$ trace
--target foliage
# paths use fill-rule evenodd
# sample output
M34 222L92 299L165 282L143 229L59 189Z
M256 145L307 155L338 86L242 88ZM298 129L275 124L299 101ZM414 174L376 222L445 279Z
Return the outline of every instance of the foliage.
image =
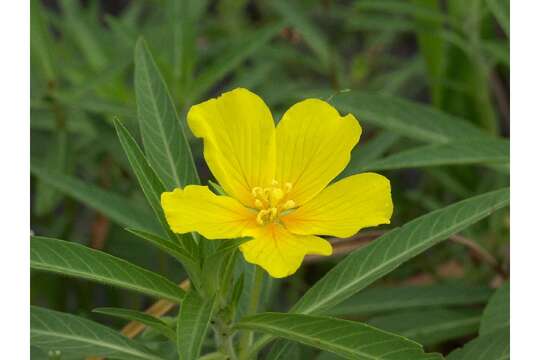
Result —
M75 359L98 356L120 359L280 359L284 358L419 359L509 359L508 207L509 197L508 81L509 77L509 2L505 0L455 0L442 7L436 0L282 1L198 1L194 0L138 1L59 1L55 3L31 0L31 227L31 331L32 359ZM342 176L378 170L391 180L395 212L391 225L377 232L363 231L348 240L331 239L337 256L308 258L298 274L283 280L270 279L239 256L238 246L247 239L209 242L197 234L177 235L170 231L160 206L160 193L190 184L209 184L216 193L224 191L213 180L204 163L201 145L186 128L185 115L190 106L240 85L258 93L278 115L299 99L315 97L327 100L342 113L352 112L362 124L363 136Z

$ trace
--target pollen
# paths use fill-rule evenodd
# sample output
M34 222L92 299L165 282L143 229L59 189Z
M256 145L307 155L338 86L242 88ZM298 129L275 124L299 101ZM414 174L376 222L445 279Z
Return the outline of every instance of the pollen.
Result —
M256 222L262 226L272 222L279 222L279 217L286 211L288 212L292 210L296 207L296 202L288 197L292 189L292 185L290 182L286 182L282 185L274 179L269 187L254 187L251 192L254 198L253 203L255 210L257 210Z

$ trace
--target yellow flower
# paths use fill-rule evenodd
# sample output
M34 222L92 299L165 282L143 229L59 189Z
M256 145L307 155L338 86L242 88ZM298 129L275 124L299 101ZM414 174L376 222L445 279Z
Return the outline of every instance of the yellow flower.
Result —
M228 196L222 196L212 193L207 186L191 185L162 194L161 201L167 220L172 230L177 233L197 232L209 239L222 239L242 237L253 237L239 247L246 261L259 265L274 277L279 278L294 274L307 254L331 255L332 247L328 241L315 235L349 237L365 227L388 223L393 211L389 180L375 173L357 174L328 185L348 164L351 151L360 139L361 127L353 115L341 116L330 104L318 99L308 99L291 106L276 127L271 114L263 99L245 89L237 89L192 107L186 118L193 133L204 141L204 156L209 167Z

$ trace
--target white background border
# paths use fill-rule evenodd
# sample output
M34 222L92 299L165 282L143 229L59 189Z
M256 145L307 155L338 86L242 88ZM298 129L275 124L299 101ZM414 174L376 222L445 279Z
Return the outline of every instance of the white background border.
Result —
M29 128L30 88L29 71L30 23L29 0L9 2L5 0L0 7L1 60L0 103L0 152L1 156L0 219L1 228L0 243L1 249L0 270L1 308L0 341L2 348L0 355L1 359L29 359L29 228L30 224L29 215L30 198L29 193Z
M535 1L511 0L511 359L516 360L538 358L540 341L538 334L538 326L540 322L540 288L539 284L540 252L540 233L537 227L540 223L540 170L540 75L540 3Z
M511 171L512 194L511 199L511 264L511 353L514 360L534 358L538 356L538 325L540 321L539 271L540 265L540 233L536 227L540 222L540 178L539 174L540 162L540 1L511 0ZM1 136L0 147L2 176L0 189L1 209L0 217L2 228L0 274L2 323L0 327L0 338L2 342L1 358L18 359L29 359L29 198L29 53L30 23L29 0L4 2L0 9L1 57Z

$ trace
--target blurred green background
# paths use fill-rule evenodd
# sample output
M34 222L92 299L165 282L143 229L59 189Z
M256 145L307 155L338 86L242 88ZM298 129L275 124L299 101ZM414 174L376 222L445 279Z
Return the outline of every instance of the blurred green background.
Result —
M289 106L306 97L317 97L330 101L342 111L354 111L365 130L346 173L355 172L365 164L382 157L421 145L438 142L392 122L397 117L426 120L443 117L446 121L467 122L493 136L509 137L509 1L487 0L462 0L254 1L139 0L31 1L31 226L33 233L78 242L103 250L180 281L186 277L181 267L172 259L123 229L134 224L152 228L154 220L118 141L111 121L116 115L139 137L133 82L133 50L137 38L144 36L167 82L182 120L189 106L236 87L247 87L261 96L272 109L276 121ZM377 302L377 291L388 286L430 285L433 292L417 296L434 297L438 285L474 286L473 296L458 309L432 309L435 326L447 320L464 319L460 332L421 342L439 351L449 351L475 335L479 319L477 304L486 302L490 287L500 284L507 277L509 264L509 212L505 210L467 230L457 241L446 242L411 261L375 285L365 301ZM505 186L509 183L507 166L456 165L380 171L391 179L395 210L392 226L397 226L422 214L467 197ZM88 282L44 273L31 272L31 303L89 317L120 327L124 323L89 313L94 307L107 306L143 309L151 304L151 299ZM269 309L287 309L309 286L339 260L339 256L322 261L310 261L293 277L275 283L273 295L267 299ZM392 328L396 323L416 324L420 315L414 312L400 313L390 306L383 316L364 313L343 315L370 319L378 326ZM212 178L202 158L202 145L190 138L203 183ZM424 105L405 103L404 98ZM353 93L354 105L346 98Z

